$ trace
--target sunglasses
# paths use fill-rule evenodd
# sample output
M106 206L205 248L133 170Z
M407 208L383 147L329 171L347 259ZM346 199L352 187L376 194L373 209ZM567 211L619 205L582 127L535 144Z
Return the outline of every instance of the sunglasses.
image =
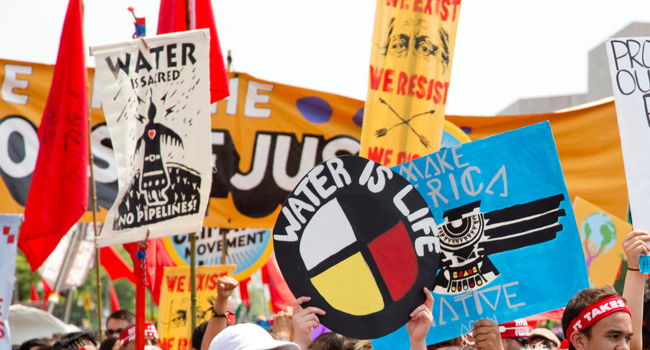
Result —
M122 328L113 330L109 329L104 332L109 336L115 335L119 336L120 334L124 329Z

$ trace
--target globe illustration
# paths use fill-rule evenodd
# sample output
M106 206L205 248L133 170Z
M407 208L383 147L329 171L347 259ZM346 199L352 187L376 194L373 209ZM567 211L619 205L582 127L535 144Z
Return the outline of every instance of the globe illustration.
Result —
M580 231L581 237L587 258L587 266L590 267L592 261L601 254L605 254L616 244L616 227L611 217L605 213L599 212L594 212L586 217L582 223Z

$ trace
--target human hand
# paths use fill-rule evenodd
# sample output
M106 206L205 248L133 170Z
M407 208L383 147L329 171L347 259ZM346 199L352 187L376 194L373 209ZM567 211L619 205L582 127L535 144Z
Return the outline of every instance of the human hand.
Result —
M477 321L472 329L472 334L475 342L475 346L477 350L503 350L503 346L502 344L501 337L498 325L486 319Z
M422 348L426 348L425 340L433 321L432 309L434 300L432 295L426 287L422 289L426 295L426 299L425 303L419 306L410 314L411 320L406 325L407 332L408 332L411 344L411 349Z
M234 278L227 276L221 276L217 281L217 295L215 303L213 306L214 311L219 314L224 314L227 310L227 305L228 299L232 294L234 290L239 284Z
M286 306L283 310L279 312L273 317L272 332L277 336L282 336L287 338L287 340L291 341L293 337L294 332L293 321L292 323L293 308L290 306Z
M294 337L293 341L299 345L302 350L306 350L311 342L312 329L318 326L320 323L317 315L325 315L325 311L316 307L308 307L303 309L301 304L312 299L310 297L302 296L294 302L292 319L294 331Z
M628 261L628 268L639 269L639 265L638 263L640 255L648 255L650 250L644 242L650 241L650 236L647 232L639 230L635 230L631 232L623 239L622 244L624 251Z

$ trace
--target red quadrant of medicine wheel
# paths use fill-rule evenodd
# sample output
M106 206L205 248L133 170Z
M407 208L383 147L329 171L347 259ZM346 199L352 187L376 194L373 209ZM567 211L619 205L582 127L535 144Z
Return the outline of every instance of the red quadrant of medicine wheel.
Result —
M392 300L396 301L402 298L412 287L416 280L418 272L418 264L414 249L408 233L402 221L400 221L395 226L373 240L368 246L381 275L389 290Z

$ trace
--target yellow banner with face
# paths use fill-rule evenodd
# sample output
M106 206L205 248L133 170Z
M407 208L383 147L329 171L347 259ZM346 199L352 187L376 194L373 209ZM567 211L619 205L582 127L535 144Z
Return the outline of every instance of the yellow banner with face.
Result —
M461 0L377 0L377 4L371 54L368 95L365 106L360 155L385 165L392 166L438 151L441 138L460 8Z
M159 334L161 348L167 350L191 350L191 338L192 334L191 323L191 295L190 266L181 267L164 267L163 280L161 288L157 329ZM217 295L217 280L223 276L230 276L236 265L218 265L216 266L196 266L197 299L197 326L211 318L212 313L207 311L214 302Z

